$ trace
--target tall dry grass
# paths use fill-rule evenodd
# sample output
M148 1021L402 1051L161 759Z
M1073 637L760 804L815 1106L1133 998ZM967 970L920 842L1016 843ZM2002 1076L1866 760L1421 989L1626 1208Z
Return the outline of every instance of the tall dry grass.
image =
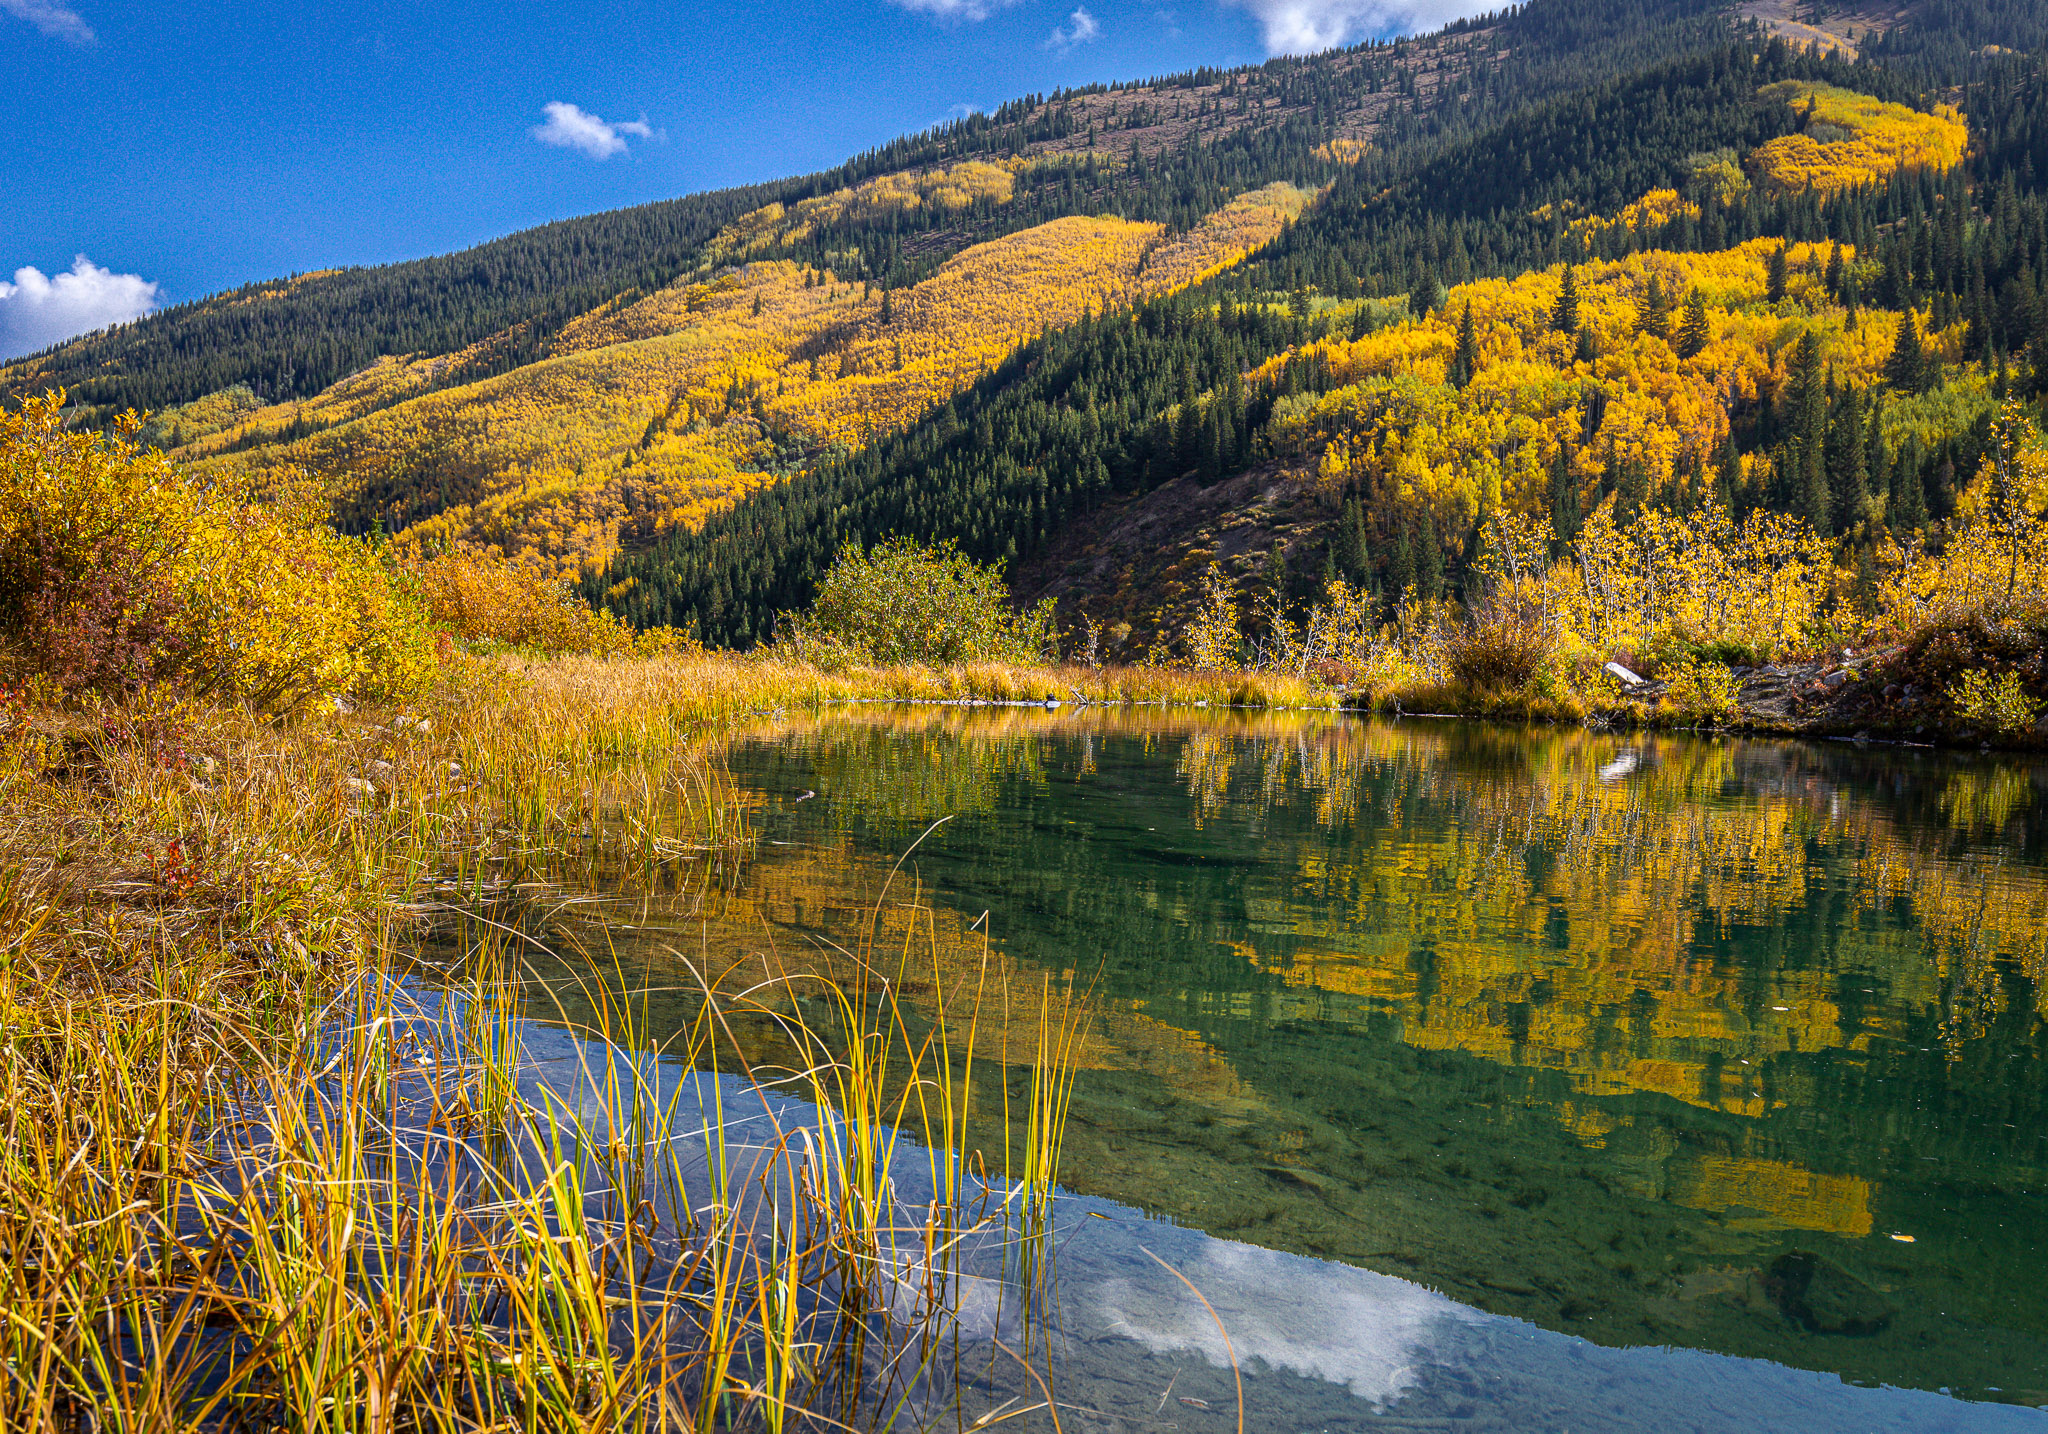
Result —
M1049 991L1023 1106L974 1107L977 998L946 1007L936 1026L896 1005L912 950L859 949L740 991L705 982L700 1020L674 1055L685 1068L730 1071L698 1102L652 1079L644 1017L598 981L587 999L585 1074L573 1091L534 1085L520 1050L535 998L515 940L478 915L503 891L639 879L707 881L749 847L744 809L708 751L723 723L768 704L824 701L842 680L730 661L485 663L405 711L326 712L289 725L149 694L122 707L6 711L0 734L0 1121L0 1309L7 1362L0 1412L8 1429L283 1427L321 1430L882 1427L930 1414L964 1260L984 1243L1014 1249L1022 1302L1039 1279L1079 1007ZM466 923L465 960L431 989L396 979L433 913ZM792 1056L771 1072L736 1067L732 1019L775 1021ZM913 1151L927 1166L926 1196L907 1205L889 1172ZM772 1133L731 1139L723 1103L736 1091ZM955 1151L1018 1151L1016 1167L981 1177ZM693 1137L710 1151L695 1165L678 1154Z
M814 1025L771 990L707 991L703 1016L672 1049L653 1052L633 1007L597 994L572 1078L543 1086L523 1078L513 948L486 923L438 1003L370 974L288 1034L218 1020L197 1052L181 1004L169 993L112 1027L88 1023L51 1030L36 1056L0 1068L6 1143L0 1174L0 1340L7 1362L0 1414L9 1430L283 1428L322 1430L886 1428L921 1420L967 1395L951 1378L964 1341L953 1320L959 1285L982 1248L1041 1250L1049 1235L1045 1181L1056 1166L1076 1006L1052 1003L1031 1067L1035 1092L1022 1143L1026 1170L1015 1183L979 1179L953 1156L1008 1113L978 1114L943 1029L915 1036L895 998L909 953L892 970L871 951L852 953L853 983L791 975L831 1016ZM656 1081L662 1069L717 1069L723 1024L747 1012L780 1022L803 1062L738 1081ZM910 1145L932 1174L916 1197L898 1191ZM1028 1318L1043 1292L1020 1286L1013 1295ZM10 1011L24 998L10 972L0 982Z

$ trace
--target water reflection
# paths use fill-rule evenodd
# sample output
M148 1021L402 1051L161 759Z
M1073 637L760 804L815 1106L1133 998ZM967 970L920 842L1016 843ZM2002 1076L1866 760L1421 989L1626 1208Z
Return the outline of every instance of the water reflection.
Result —
M985 932L1012 975L1049 970L1093 982L1100 1008L1068 1142L1067 1183L1240 1241L1221 1289L1272 1284L1256 1247L1334 1259L1420 1280L1472 1305L1614 1345L1671 1344L1763 1357L1865 1381L2048 1403L2042 975L2048 962L2047 776L2036 766L1915 752L1434 725L925 709L785 724L734 744L733 772L758 794L762 858L716 903L684 919L649 892L637 933L615 933L632 958L811 959L866 921L898 855L943 816L907 870L936 908L932 1001L983 958ZM1202 1351L1200 1327L1103 1295L1142 1344ZM1413 1361L1375 1324L1373 1363L1354 1374L1362 1397L1383 1399ZM1351 1386L1355 1377L1311 1352L1274 1366ZM1248 1331L1297 1317L1249 1294L1238 1318ZM1432 1295L1374 1305L1374 1319L1424 1319ZM1000 1057L1000 1022L980 1035Z

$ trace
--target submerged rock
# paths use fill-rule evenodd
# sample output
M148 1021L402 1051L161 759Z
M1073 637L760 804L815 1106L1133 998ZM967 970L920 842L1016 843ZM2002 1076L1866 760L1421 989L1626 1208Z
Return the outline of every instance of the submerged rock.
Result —
M1765 1273L1765 1289L1782 1313L1813 1333L1855 1336L1873 1335L1887 1328L1897 1310L1881 1292L1824 1257L1807 1251L1789 1251L1775 1259Z

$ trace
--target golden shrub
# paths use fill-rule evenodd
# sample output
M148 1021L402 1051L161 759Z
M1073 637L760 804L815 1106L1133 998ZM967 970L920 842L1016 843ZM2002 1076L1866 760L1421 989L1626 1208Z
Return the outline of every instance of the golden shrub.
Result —
M414 565L413 571L434 626L468 643L529 650L546 654L643 655L689 647L682 635L663 628L640 634L609 612L595 609L579 599L562 580L549 576L532 564L508 559L502 553L469 545L457 545Z
M1983 669L1972 669L1962 673L1947 695L1956 712L1964 721L2001 733L2013 733L2025 729L2034 719L2035 707L2025 690L2018 673L2010 671L1995 674Z
M348 693L373 699L405 696L430 682L436 666L424 607L368 543L339 536L296 511L256 501L248 487L228 482L201 487L162 455L129 441L140 424L132 415L115 435L69 432L64 427L62 393L52 392L0 415L0 641L9 667L57 692L128 691L165 681L272 712L291 711L320 696Z

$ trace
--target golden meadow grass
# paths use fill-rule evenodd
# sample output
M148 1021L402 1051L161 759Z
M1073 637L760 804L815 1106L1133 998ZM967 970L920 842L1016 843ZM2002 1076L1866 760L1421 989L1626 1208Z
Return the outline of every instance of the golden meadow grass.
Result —
M324 711L287 723L162 696L66 710L11 706L0 745L0 990L6 1135L0 1173L0 1297L9 1374L0 1405L7 1429L305 1428L309 1430L886 1427L931 1418L961 1259L990 1239L1012 1251L1010 1285L1027 1317L1040 1297L1058 1147L1086 1002L1068 991L952 972L936 1014L898 1007L905 972L934 959L909 926L745 982L702 971L698 1022L668 1055L733 1078L716 1086L652 1083L644 1020L603 965L571 954L588 1073L577 1092L539 1087L522 1075L523 1018L551 1015L506 896L659 880L709 882L750 849L745 808L715 760L718 736L755 717L868 695L1221 702L1246 695L1231 677L1084 670L825 673L773 662L674 656L646 659L456 659L439 687L402 710ZM985 1002L1033 1013L991 1024L1035 1033L992 1063L1029 1073L1021 1095L974 1072ZM727 1140L720 1102L758 1089L785 1092L815 1117L776 1112L768 1139ZM772 1070L744 1063L731 1021L771 1022L780 1034ZM928 1168L928 1197L906 1206L888 1173L913 1151ZM457 957L423 968L411 959L429 934ZM676 1137L709 1124L705 1156L686 1162Z

